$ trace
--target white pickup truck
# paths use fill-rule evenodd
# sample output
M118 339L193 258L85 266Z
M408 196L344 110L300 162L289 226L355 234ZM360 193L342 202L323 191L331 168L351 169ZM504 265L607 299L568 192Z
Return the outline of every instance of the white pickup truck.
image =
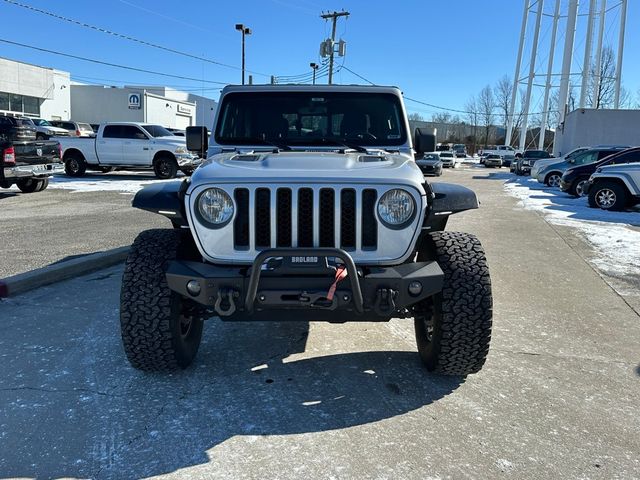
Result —
M477 153L481 156L485 156L487 155L494 154L499 155L502 159L511 160L522 157L523 152L512 147L508 145L500 145L496 146L490 146L484 149L480 149Z
M185 138L173 135L162 126L135 122L114 122L100 125L96 138L73 137L61 139L62 157L67 175L74 176L82 176L89 169L107 172L116 168L152 168L156 176L163 179L174 178L179 170L189 175L196 169L202 159L187 150Z

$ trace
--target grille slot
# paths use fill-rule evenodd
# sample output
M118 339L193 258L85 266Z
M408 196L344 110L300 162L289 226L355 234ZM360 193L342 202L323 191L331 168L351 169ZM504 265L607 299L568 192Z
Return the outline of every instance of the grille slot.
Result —
M245 188L237 188L234 193L237 209L236 217L234 221L234 244L236 248L245 249L249 249L249 190Z
M271 244L271 239L270 228L271 224L270 211L270 190L267 188L257 188L255 196L255 245L256 249L260 249L269 248Z
M378 226L375 215L377 195L376 190L370 189L365 189L362 194L362 248L372 249L377 247L377 230Z
M313 247L313 190L310 188L300 188L298 191L298 247Z
M292 193L291 189L285 188L280 188L277 190L276 225L276 241L277 247L292 247L292 229L291 225L292 211Z
M335 193L333 189L329 188L323 188L320 190L319 213L319 241L320 247L334 247L335 243Z
M343 189L341 192L341 220L340 225L341 235L340 247L348 249L352 249L356 247L356 197L355 190L351 189Z

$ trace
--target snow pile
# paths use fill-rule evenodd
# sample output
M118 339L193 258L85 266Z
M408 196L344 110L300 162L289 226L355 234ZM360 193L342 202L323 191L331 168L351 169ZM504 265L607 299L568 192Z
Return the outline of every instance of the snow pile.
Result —
M128 172L120 171L106 174L88 174L82 177L69 177L65 175L57 175L50 178L49 188L70 190L74 192L91 192L104 191L119 192L125 194L134 194L147 185L155 183L176 181L175 179L167 180L158 180L147 172Z
M625 212L611 212L589 207L586 198L577 198L571 197L558 189L547 187L528 177L518 177L503 184L506 191L520 200L519 204L525 208L544 212L548 221L554 224L575 228L584 239L594 246L597 257L592 262L605 273L616 276L639 273L640 257L640 228L633 228L640 225L640 212L636 210Z

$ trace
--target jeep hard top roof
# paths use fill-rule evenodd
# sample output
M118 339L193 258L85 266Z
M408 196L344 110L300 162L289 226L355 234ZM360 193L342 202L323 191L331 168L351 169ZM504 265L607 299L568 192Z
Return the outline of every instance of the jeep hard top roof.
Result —
M325 85L293 84L263 84L261 85L229 85L223 88L222 95L229 93L242 92L266 92L275 91L285 92L289 91L296 92L322 91L341 92L353 92L382 93L388 93L396 95L403 95L398 87L394 86L364 85Z

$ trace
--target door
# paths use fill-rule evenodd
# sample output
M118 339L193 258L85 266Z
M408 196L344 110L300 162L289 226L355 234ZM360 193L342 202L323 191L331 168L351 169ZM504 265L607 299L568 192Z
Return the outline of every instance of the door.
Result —
M176 119L175 124L177 129L181 130L185 130L187 126L191 126L191 116L176 115Z
M151 165L151 158L150 141L148 135L141 130L137 125L121 125L121 132L122 142L123 147L122 152L124 165L140 165L147 166Z
M123 142L121 138L120 125L105 125L102 136L96 139L96 150L99 161L100 164L113 165L118 165L122 164L123 158Z

